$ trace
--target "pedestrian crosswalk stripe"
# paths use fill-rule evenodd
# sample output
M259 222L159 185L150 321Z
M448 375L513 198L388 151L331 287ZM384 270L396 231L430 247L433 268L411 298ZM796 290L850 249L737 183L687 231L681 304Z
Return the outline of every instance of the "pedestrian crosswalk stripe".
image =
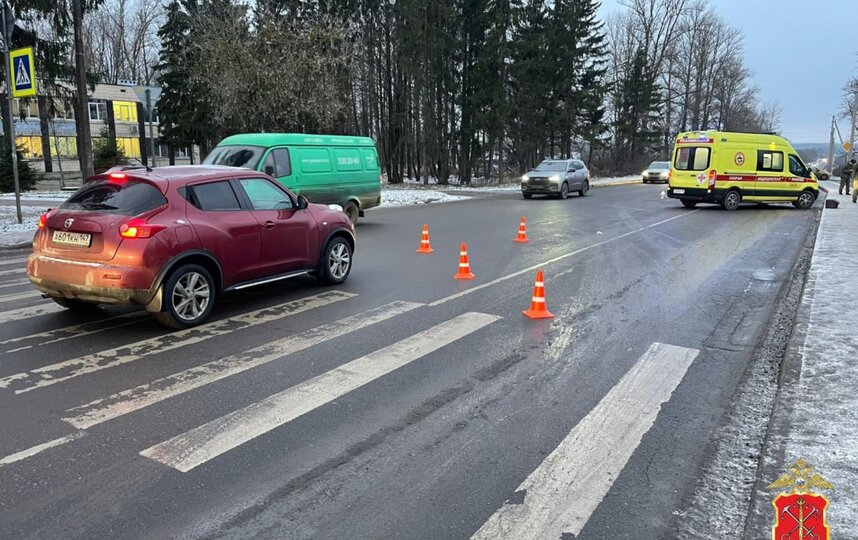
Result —
M110 396L66 411L73 416L63 419L78 429L86 429L115 418L141 409L175 396L309 348L329 340L343 336L420 307L422 304L397 301L390 304L336 321L301 333L268 343L242 353L216 360Z
M113 316L38 333L19 336L0 341L0 345L39 340L35 343L6 351L8 354L39 346L43 346L107 331L138 323L148 315L143 311L135 311L128 313Z
M48 303L43 303L39 305L5 311L0 312L0 325L12 321L16 321L44 315L58 313L66 309L52 302Z
M21 268L17 268L2 270L0 270L0 276L10 275L15 274L21 274L22 276L26 276L26 268L20 267Z
M85 435L85 432L79 431L67 436L62 437L48 442L40 444L19 452L0 458L0 467L24 460L51 448L54 448L80 438Z
M592 514L608 492L644 436L654 423L663 403L668 401L698 354L699 350L654 343L635 365L573 429L561 443L516 490L525 494L522 504L505 504L472 536L472 540L493 539L510 539L523 540L565 537L565 533L577 537Z
M159 336L35 369L31 371L19 373L0 378L0 389L14 389L16 395L49 386L98 371L123 365L140 359L152 354L162 353L201 342L239 330L248 328L274 321L316 308L354 297L356 294L339 291L332 291L257 310L229 318L216 321L185 330Z
M251 405L222 417L140 452L144 456L181 471L186 472L220 455L293 420L385 375L413 362L494 322L501 317L471 312L462 315L315 377Z
M6 288L20 286L28 285L30 283L29 279L22 279L18 280L0 282L0 288Z
M22 265L27 262L28 258L26 257L19 257L21 258L0 259L0 266L4 266L13 264L17 264Z
M0 303L2 303L26 299L36 298L40 297L42 293L34 290L16 293L4 295L0 295Z

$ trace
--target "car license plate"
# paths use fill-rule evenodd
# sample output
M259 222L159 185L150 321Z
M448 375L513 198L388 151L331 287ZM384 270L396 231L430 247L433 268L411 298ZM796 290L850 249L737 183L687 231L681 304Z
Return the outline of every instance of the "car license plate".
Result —
M675 189L674 192L674 194L680 195L685 194L685 190L683 189Z
M53 234L52 239L55 244L69 245L81 247L89 247L91 242L91 234L85 233L78 233L63 231L54 231Z

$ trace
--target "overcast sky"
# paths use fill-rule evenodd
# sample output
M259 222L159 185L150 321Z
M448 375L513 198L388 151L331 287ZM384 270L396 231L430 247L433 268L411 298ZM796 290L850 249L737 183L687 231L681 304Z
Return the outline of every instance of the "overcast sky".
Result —
M851 0L710 0L710 4L718 10L727 23L741 30L744 35L746 65L753 71L753 83L759 87L761 100L779 102L783 108L781 133L795 143L828 142L831 115L838 112L843 87L849 77L858 75L858 3ZM620 8L620 0L603 0L602 13L603 18ZM848 124L840 118L839 124L847 139Z

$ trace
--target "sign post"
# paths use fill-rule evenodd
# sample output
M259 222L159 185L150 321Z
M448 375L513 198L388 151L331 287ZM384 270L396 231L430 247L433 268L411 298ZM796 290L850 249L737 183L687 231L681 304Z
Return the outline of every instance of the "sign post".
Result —
M10 143L11 158L16 205L17 220L19 224L23 223L20 199L20 190L17 157L17 150L15 140L14 121L12 108L14 88L15 88L14 69L7 70L7 114L9 129L8 135ZM14 28L14 17L7 3L4 1L0 14L0 31L2 29L4 65L11 68L9 50L9 46ZM31 79L33 90L35 90L35 80ZM30 64L32 68L32 61Z

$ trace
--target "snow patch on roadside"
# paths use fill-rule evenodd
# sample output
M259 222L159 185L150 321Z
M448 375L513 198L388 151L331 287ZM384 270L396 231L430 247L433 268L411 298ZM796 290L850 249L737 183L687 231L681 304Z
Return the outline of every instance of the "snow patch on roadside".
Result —
M19 224L17 222L16 210L14 206L4 206L0 205L0 247L5 247L14 246L27 243L31 241L36 229L36 224L40 215L47 211L47 207L22 207L22 213L23 223Z
M454 202L468 199L468 197L453 195L434 190L426 189L393 188L385 187L382 192L382 201L380 207L395 207L422 204Z

